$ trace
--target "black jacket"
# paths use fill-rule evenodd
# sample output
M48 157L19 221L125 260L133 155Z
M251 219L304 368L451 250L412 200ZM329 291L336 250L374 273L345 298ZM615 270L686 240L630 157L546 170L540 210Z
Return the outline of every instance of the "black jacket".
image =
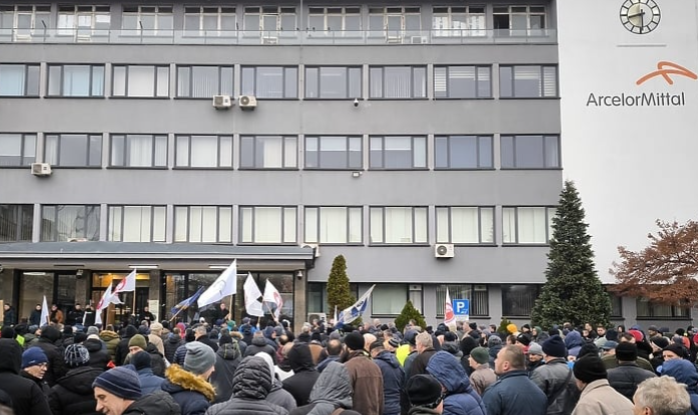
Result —
M210 383L216 388L216 398L213 403L224 402L231 398L234 374L241 360L240 352L235 341L235 344L224 344L220 346L216 354L215 370L210 379Z
M283 381L283 388L293 395L296 401L298 407L303 406L308 404L311 390L320 375L313 364L312 356L309 347L307 343L295 343L288 353L285 361L289 365L295 374Z
M85 311L83 310L71 310L67 315L66 324L69 325L73 326L78 325L82 325L83 323L83 319Z
M253 356L260 352L265 352L269 354L272 358L275 364L277 363L276 356L276 352L273 347L269 345L266 341L264 337L253 337L251 344L249 342L243 357Z
M124 334L119 342L116 347L114 358L114 363L117 367L123 365L125 360L129 353L129 348L128 344L130 340L137 332L136 328L133 326L127 326L124 330Z
M23 370L19 374L24 378L30 380L35 383L36 383L44 395L48 397L49 393L50 393L51 389L48 385L43 379L39 379L33 376L27 372Z
M90 357L89 362L89 366L92 367L97 368L103 371L107 370L107 366L111 359L110 358L107 351L103 347L103 343L99 340L93 339L89 339L83 342L83 346L89 351Z
M608 370L608 381L611 387L621 394L632 401L635 393L639 384L645 380L656 376L653 372L639 367L635 362L619 362L619 366L616 368Z
M48 361L48 368L44 376L44 379L50 387L54 386L59 378L66 374L66 370L64 360L64 349L54 344L61 339L61 333L53 326L48 326L43 331L39 340L33 347L37 347L43 350L47 357Z
M144 396L133 403L123 412L123 415L181 415L181 409L179 406L169 394L160 390Z
M165 358L171 363L175 363L175 353L178 347L184 344L184 342L179 335L172 333L163 343L165 354Z
M384 408L383 413L386 415L395 415L400 414L401 410L400 399L400 395L405 382L405 376L403 370L394 354L387 351L381 351L373 360L380 368L383 375L384 403Z
M430 359L436 352L436 350L432 348L426 349L416 357L410 368L407 378L408 379L415 375L422 374L427 374L426 368Z
M21 346L13 339L0 339L0 389L11 397L14 411L15 414L28 415L43 415L50 414L50 410L47 398L42 392L35 382L24 378L19 375L20 371L22 354L23 352Z
M3 326L11 326L17 323L16 316L16 314L14 308L10 307L7 311L4 312L4 315Z
M35 309L31 312L29 320L30 324L30 325L34 325L39 326L43 325L41 321L41 310L37 310Z
M166 379L162 386L162 390L170 394L175 401L181 408L182 415L204 415L215 397L215 391L212 385L202 379L191 373L186 371L178 365L171 365L167 370L166 375Z
M49 397L49 404L53 415L98 415L92 384L94 380L104 371L88 366L81 367L70 369L66 375L58 380L57 384L52 388Z
M216 342L204 335L204 336L199 337L196 341L200 342L207 345L212 348L215 352L218 350L218 346Z
M330 415L337 409L343 409L342 414L350 415L358 413L353 411L349 412L347 410L352 408L353 404L351 380L347 369L340 363L335 362L328 365L326 369L318 379L311 392L310 400L310 404L295 409L291 411L291 415L306 415L312 412L318 415Z
M167 367L163 356L159 352L154 344L148 342L147 347L145 351L150 355L151 359L151 368L154 375L164 378ZM131 359L131 355L129 353L124 362L124 364L129 364Z

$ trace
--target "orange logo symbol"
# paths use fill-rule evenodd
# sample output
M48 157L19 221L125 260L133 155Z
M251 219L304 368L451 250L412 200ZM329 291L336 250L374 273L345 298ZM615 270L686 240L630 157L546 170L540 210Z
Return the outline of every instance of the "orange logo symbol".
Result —
M698 75L686 68L673 62L665 61L660 61L657 65L657 70L650 73L642 77L636 81L636 85L640 85L649 80L658 76L662 76L669 85L673 85L674 81L669 75L680 75L694 80L698 79Z

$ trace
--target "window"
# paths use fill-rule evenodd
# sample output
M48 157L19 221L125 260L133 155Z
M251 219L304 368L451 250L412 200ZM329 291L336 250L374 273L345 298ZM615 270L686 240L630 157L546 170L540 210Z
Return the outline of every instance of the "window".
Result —
M361 14L360 7L309 7L308 24L307 30L311 30L314 36L318 32L326 31L328 35L337 36L360 36L361 24Z
M534 304L540 293L541 287L540 285L501 285L502 295L502 300L503 316L530 316Z
M233 136L197 135L188 136L182 135L178 135L175 139L176 141L175 156L175 167L206 168L233 168Z
M490 136L457 136L435 136L435 168L440 169L493 169L493 138Z
M408 298L408 284L378 284L375 287L371 295L372 297L371 301L372 315L399 315L401 312Z
M370 169L418 169L427 167L426 160L427 145L426 144L426 137L422 136L370 136Z
M470 244L494 244L494 207L436 207L437 243Z
M486 66L438 66L434 68L434 98L491 98L491 68Z
M40 65L10 64L0 64L0 96L5 97L16 96L35 97L39 97L39 87Z
M125 35L142 36L172 36L173 26L173 15L171 6L124 6L122 14L122 28Z
M33 215L34 209L33 205L14 205L4 204L0 206L0 242L32 241L33 219Z
M258 98L267 99L297 99L298 95L298 67L282 67L260 66L258 67L242 67L242 95L252 95Z
M623 298L617 295L612 292L608 292L611 302L612 309L611 314L611 318L622 318L623 314L622 310Z
M233 66L177 66L177 97L190 98L203 98L210 99L215 95L233 95Z
M240 207L240 218L241 226L240 243L246 243L269 244L277 244L288 243L293 244L297 243L297 207Z
M370 244L423 244L428 243L427 207L370 207Z
M502 210L503 222L503 244L548 244L552 235L552 219L555 215L556 209L548 207L504 207Z
M126 135L118 134L111 135L111 166L122 167L167 167L167 135L142 135L130 134Z
M219 35L228 36L233 35L233 32L237 30L236 19L236 11L235 7L213 7L185 6L184 25L185 34L189 36L214 36Z
M460 299L469 299L469 312L470 316L489 316L489 295L487 285L461 284L451 284L445 285L441 284L436 286L436 318L443 318L444 314L444 306L446 299L446 289L448 289L451 300Z
M335 244L362 244L363 208L359 207L305 207L305 242L310 243Z
M370 85L370 98L375 99L417 99L426 98L426 88L427 82L426 67L420 66L392 66L390 67L370 67L370 77L369 81Z
M419 7L371 7L369 10L369 37L386 37L389 43L402 43L404 37L412 35L421 35L421 12Z
M130 242L165 242L166 206L109 206L108 241Z
M305 67L305 83L306 87L305 96L306 99L353 99L362 97L362 67L337 67L326 66L322 67Z
M100 211L100 205L42 205L41 233L41 242L63 242L73 239L93 241L99 241Z
M105 36L109 35L110 27L110 7L106 5L101 6L83 5L58 5L58 19L57 23L58 29L58 35L65 36L75 36L88 38L92 36Z
M500 66L500 98L545 98L558 97L557 66L520 65L518 66Z
M0 167L11 166L27 166L35 161L36 149L36 134L0 134Z
M361 169L363 165L362 140L362 136L305 136L305 168L310 169Z
M433 7L432 27L434 36L441 37L447 37L454 36L458 37L469 36L486 36L486 15L484 6L454 6L450 7L446 6Z
M245 7L244 14L244 29L246 32L255 31L263 31L271 35L276 35L275 31L285 31L292 32L297 29L296 18L296 11L294 7L263 6L265 7Z
M501 136L501 168L506 169L539 169L560 168L560 153L559 136L523 135L515 136Z
M46 28L52 27L50 18L51 14L51 5L4 5L0 6L1 22L1 27L7 29L14 29L14 34L15 40L30 40L32 35L38 32L43 34Z
M174 210L175 216L174 228L175 230L174 242L228 243L232 243L232 207L204 206L175 206Z
M684 306L658 303L654 303L645 298L640 297L636 299L637 317L640 318L681 318L690 319L691 309L689 305Z
M104 73L105 69L103 65L49 65L48 95L53 96L76 97L100 97L104 96Z
M546 12L544 6L494 6L493 12L495 36L538 36L542 35L546 26Z
M327 282L307 282L307 309L308 313L316 313L320 312L327 313L328 319L333 318L334 310L329 310L327 303ZM359 298L358 291L358 284L354 283L350 283L349 288L350 292L355 298Z
M112 96L117 97L149 98L158 97L169 97L169 66L113 65L113 89Z
M281 169L288 168L293 169L297 168L297 136L241 136L240 154L240 169Z
M102 135L92 134L47 134L45 138L44 161L54 166L71 167L96 167L101 166L102 148Z

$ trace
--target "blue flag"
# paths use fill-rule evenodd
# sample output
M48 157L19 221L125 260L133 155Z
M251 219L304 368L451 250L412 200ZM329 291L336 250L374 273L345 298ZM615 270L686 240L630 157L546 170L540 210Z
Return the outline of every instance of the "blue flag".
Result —
M173 315L178 313L181 310L185 310L194 303L195 303L203 291L204 287L200 287L195 294L179 303L170 310Z

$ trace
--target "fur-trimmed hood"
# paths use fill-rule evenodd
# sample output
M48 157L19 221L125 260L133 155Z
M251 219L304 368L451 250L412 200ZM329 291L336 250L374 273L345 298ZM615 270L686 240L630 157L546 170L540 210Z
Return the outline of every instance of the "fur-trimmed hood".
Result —
M171 394L175 393L181 390L185 390L197 392L205 396L208 401L210 402L214 401L216 393L214 387L205 380L185 370L180 366L176 364L172 364L165 372L167 382L163 383L162 389Z

